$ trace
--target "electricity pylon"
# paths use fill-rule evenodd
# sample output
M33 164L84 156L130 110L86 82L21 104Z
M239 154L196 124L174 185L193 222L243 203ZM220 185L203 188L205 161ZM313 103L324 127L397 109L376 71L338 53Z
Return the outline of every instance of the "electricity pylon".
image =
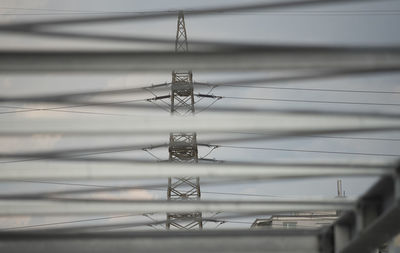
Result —
M184 115L195 112L194 105L192 70L174 70L172 73L171 98L170 110L172 114L176 114ZM198 163L198 149L196 137L196 133L170 133L169 152L169 161L181 163ZM195 200L200 199L201 195L199 178L186 177L180 178L168 178L168 185L167 196L168 200ZM193 229L202 229L202 212L196 212L194 213L167 213L167 221L166 225L167 229L182 229L186 230ZM175 45L175 53L184 53L188 51L188 46L186 30L183 11L180 11L178 15L177 29Z
M190 112L194 114L194 105L193 82L193 76L191 70L174 70L172 73L171 98L171 113L176 113L184 115ZM187 36L183 12L181 10L178 15L177 30L175 44L175 53L183 53L188 52L188 47Z

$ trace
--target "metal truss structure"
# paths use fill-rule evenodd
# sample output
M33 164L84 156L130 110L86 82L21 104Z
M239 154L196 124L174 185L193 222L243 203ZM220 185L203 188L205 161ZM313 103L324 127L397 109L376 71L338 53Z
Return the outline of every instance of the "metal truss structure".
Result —
M194 113L194 103L193 86L192 71L188 70L174 70L172 73L171 98L171 114L187 115L187 113ZM181 163L198 163L198 151L196 133L170 133L169 150L169 161ZM201 196L199 177L171 177L168 179L167 200L199 200ZM202 215L200 211L193 213L167 213L166 229L174 228L187 230L192 229L202 229ZM188 44L183 12L181 10L178 15L177 30L175 48L175 53L184 53L188 51Z
M169 162L188 163L198 163L198 150L197 146L196 133L170 133L169 154ZM168 187L167 194L168 200L199 200L201 196L199 177L180 177L178 178L174 177L168 179ZM175 228L182 229L202 228L202 215L200 211L195 213L167 213L167 223L166 225L167 229Z
M185 115L189 113L194 113L194 105L193 82L192 70L174 70L172 73L171 98L171 113L177 113L175 114ZM188 52L188 47L187 36L183 12L181 10L178 15L177 29L175 45L175 53L184 53Z
M156 96L147 100L151 102L154 100L162 100L170 98L170 102L169 109L172 114L184 116L190 114L194 114L195 111L194 106L195 103L194 98L194 94L193 75L191 70L177 69L172 71L172 79L170 84L171 90L169 95ZM175 44L175 54L180 55L188 53L188 43L183 11L179 11L178 13L177 30ZM150 89L149 91L154 94ZM165 105L167 103L164 101Z

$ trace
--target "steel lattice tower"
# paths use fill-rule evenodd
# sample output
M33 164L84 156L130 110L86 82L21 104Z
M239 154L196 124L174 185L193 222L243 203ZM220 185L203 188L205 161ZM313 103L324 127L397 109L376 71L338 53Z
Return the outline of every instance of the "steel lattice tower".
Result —
M172 73L171 98L171 113L176 114L185 115L189 113L194 113L194 101L193 88L192 71L188 70L174 70ZM198 163L198 150L196 137L196 133L170 133L169 152L169 161L181 163ZM199 178L187 177L181 178L169 178L167 196L168 200L196 200L201 198ZM167 229L202 229L202 215L200 211L193 213L167 213L167 221L166 225ZM175 47L175 53L184 53L188 51L188 46L186 30L183 11L180 11L178 15L177 29Z
M193 87L192 70L174 70L172 73L171 98L171 113L177 113L183 115L190 113L194 113L194 100ZM181 10L178 15L177 29L175 45L175 53L184 53L188 51L188 47L187 36L183 12Z

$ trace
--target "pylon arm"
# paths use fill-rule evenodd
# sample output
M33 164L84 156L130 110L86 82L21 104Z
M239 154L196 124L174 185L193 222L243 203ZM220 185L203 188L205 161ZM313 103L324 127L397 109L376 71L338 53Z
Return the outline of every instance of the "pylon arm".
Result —
M200 97L209 98L220 99L224 98L222 96L218 96L207 94L195 94L195 96Z
M169 98L172 96L170 95L165 95L163 96L156 96L152 98L147 99L147 101L159 100Z
M198 143L198 146L203 146L213 148L217 148L220 146L218 145L210 144L202 143Z

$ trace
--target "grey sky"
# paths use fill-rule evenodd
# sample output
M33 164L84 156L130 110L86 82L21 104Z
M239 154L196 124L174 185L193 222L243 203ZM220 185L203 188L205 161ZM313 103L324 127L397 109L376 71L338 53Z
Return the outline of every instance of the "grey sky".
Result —
M286 9L271 12L261 11L228 14L206 17L185 17L189 40L211 40L234 42L281 44L375 46L389 45L398 46L400 42L398 27L400 23L400 1L367 1L363 3ZM397 92L397 94L380 94L310 91L254 88L217 88L211 92L216 95L258 98L353 102L400 103L400 74L384 74L306 81L291 82L276 84L272 87L359 90ZM97 15L89 12L105 12L171 10L239 3L247 3L251 1L127 1L73 1L50 0L32 1L10 1L1 1L0 10L0 22L7 23L19 21ZM0 86L3 96L10 95L46 94L91 90L101 90L131 87L138 87L171 81L171 73L136 73L119 75L105 73L100 75L88 74L69 75L65 74L26 74L22 75L0 74ZM234 144L240 146L265 147L269 148L380 154L400 154L400 132L387 133L334 135L344 137L398 139L394 140L351 139L322 137L298 138L289 140L248 142ZM168 142L168 136L119 136L95 138L68 137L59 135L23 137L1 137L0 152L9 152L52 150L79 147L92 147L102 145L137 144ZM228 192L271 195L276 196L334 196L336 192L336 177L331 179L270 181L235 185L203 185L202 192ZM246 150L217 148L208 157L226 161L312 161L339 160L344 161L383 159L391 162L397 157L366 155L353 155L284 151ZM60 39L1 34L0 49L121 49L142 48L147 45ZM68 26L53 29L162 37L173 40L175 36L176 17L154 21L128 22L111 24ZM357 105L221 99L215 105L253 106L259 108L295 108L398 112L400 106ZM1 114L0 121L26 120L28 129L30 119L68 119L76 123L81 119L102 118L112 125L118 117L60 112L41 111L36 112ZM194 70L195 81L210 82L271 76L284 73L205 73ZM48 184L21 183L0 183L0 190L4 192L71 189L77 187ZM343 185L347 194L352 197L360 195L372 184L375 178L343 178ZM103 155L98 157L128 157L154 159L150 155L142 151ZM70 110L90 112L121 113L121 110L91 107L83 107ZM24 103L26 104L5 104L30 108L44 108L54 105ZM151 152L162 159L167 159L168 149L159 149ZM165 198L165 191L148 191L152 198ZM119 185L133 182L82 182L93 184ZM122 110L123 114L138 115L148 113L142 111ZM228 198L222 195L203 193L203 198ZM36 224L44 221L40 219L26 219L25 224ZM151 93L132 97L132 99L151 98ZM110 101L123 100L130 96L122 96L117 98L110 97ZM13 226L8 223L0 221L0 227ZM210 138L199 133L199 141ZM0 108L0 112L14 111L9 108ZM203 156L209 151L205 148L200 150ZM165 115L160 109L155 115ZM202 100L204 106L212 102ZM155 182L166 183L163 178Z

